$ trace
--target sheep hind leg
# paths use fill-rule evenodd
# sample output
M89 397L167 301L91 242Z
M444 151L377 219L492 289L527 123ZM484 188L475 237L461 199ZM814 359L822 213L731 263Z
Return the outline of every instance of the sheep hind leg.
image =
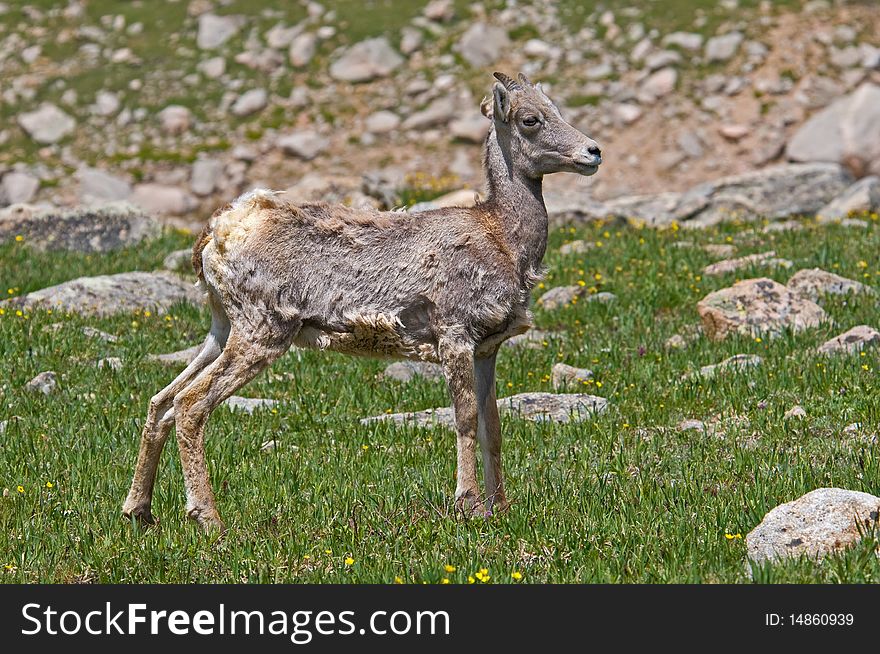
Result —
M286 351L296 330L285 335L284 339L273 339L268 345L264 339L236 333L235 329L219 357L193 380L189 385L174 397L174 415L187 499L186 511L188 517L196 521L207 531L217 530L222 531L226 529L218 513L207 469L204 443L206 423L212 411L237 390L249 382Z
M219 356L225 344L229 330L229 323L224 313L215 311L211 330L198 354L176 378L150 400L147 416L142 433L137 461L130 489L122 509L123 515L127 518L135 518L144 524L153 524L155 520L151 511L152 496L161 454L174 421L173 399L182 390Z

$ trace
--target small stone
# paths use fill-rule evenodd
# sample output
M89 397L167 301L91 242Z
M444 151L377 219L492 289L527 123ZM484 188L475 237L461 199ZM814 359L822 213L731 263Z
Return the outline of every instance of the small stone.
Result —
M261 452L270 452L280 447L281 443L275 439L272 439L265 441L261 444L260 449Z
M189 247L185 249L177 250L170 253L164 258L162 267L167 270L178 272L191 271L192 251Z
M384 134L394 131L400 124L401 120L399 116L393 112L385 110L380 110L367 117L365 121L365 127L367 131L376 134Z
M100 359L96 362L96 367L100 369L106 369L114 371L117 371L123 368L123 362L121 358L117 357L108 357Z
M489 25L483 22L477 22L472 24L464 33L456 45L458 51L467 64L474 68L482 68L490 65L500 58L502 54L510 45L510 40L506 31L502 28Z
M5 174L0 182L0 206L30 202L34 197L40 185L40 180L27 172L17 171L13 171Z
M729 60L735 55L743 40L743 35L738 32L732 32L727 34L710 38L706 43L704 55L708 62L721 62Z
M53 371L45 371L40 373L32 379L25 385L25 389L32 392L39 392L45 395L51 395L57 388L57 374Z
M735 253L736 247L731 244L705 244L702 249L710 255L720 257L729 257Z
M807 416L806 410L800 405L796 405L784 413L784 419L790 420L792 419L796 419L800 420L806 418Z
M707 266L702 270L703 275L710 276L721 275L756 266L783 267L787 268L793 265L790 261L783 259L777 258L775 251L769 251L767 252L749 255L738 258L723 260Z
M551 380L554 389L580 386L585 382L593 379L593 373L590 369L574 367L563 363L557 363L552 367L551 374Z
M377 37L359 42L344 51L342 55L330 65L329 72L331 77L339 81L354 82L365 82L379 78L386 77L403 64L404 60L393 48L385 37Z
M559 253L564 256L575 254L583 254L595 248L595 244L591 242L587 242L582 240L577 240L564 244L559 248Z
M453 138L470 143L481 144L484 142L489 131L490 121L480 114L476 114L455 120L450 123L450 132Z
M221 56L217 56L199 62L197 66L197 70L210 79L218 79L226 72L226 62L225 58Z
M641 108L634 104L628 103L622 103L614 106L614 114L617 119L625 125L629 125L634 123L641 118L642 114Z
M763 361L761 356L749 354L738 354L723 360L717 364L709 365L701 367L698 375L704 379L713 379L718 373L733 372L737 372L749 368L759 366ZM686 376L689 378L693 376Z
M559 332L552 332L536 329L531 329L525 333L511 337L504 342L504 347L512 348L521 347L528 349L542 349L548 346L551 341L561 339L564 335Z
M193 193L199 196L207 196L214 192L217 188L223 173L223 163L217 159L207 158L202 158L195 161L192 168L191 175L190 186Z
M820 297L827 295L842 295L864 293L873 293L873 289L860 282L843 277L820 269L816 268L801 270L791 277L787 284L788 289L816 303Z
M239 16L219 16L209 13L203 13L198 18L197 46L201 49L216 49L223 45L239 31L244 23L244 19Z
M308 65L312 61L317 49L318 40L316 35L312 33L304 33L296 37L290 45L288 54L291 65L296 68L302 68Z
M109 202L115 202L128 199L132 192L132 188L128 181L105 171L93 168L84 167L77 170L76 175L79 182L79 189L78 194L81 201L88 202L104 201Z
M439 380L444 379L443 367L438 364L427 362L405 361L401 361L390 364L383 373L383 377L402 382L408 382L420 377L429 380Z
M663 37L662 42L663 46L676 46L689 51L694 52L699 51L703 43L703 37L700 33L674 32Z
M118 336L113 335L89 326L82 327L82 333L89 338L95 338L106 342L113 343L118 342Z
M131 203L140 207L149 212L158 214L183 215L193 210L198 204L194 197L184 190L175 186L151 183L144 183L136 186L130 198Z
M719 126L719 132L721 136L730 141L736 142L744 138L750 134L751 130L749 126L740 124L727 124Z
M541 296L537 301L538 306L546 310L555 310L573 303L586 292L586 288L582 286L564 286L550 289Z
M696 419L685 419L676 426L676 430L679 432L696 431L700 433L705 433L706 429L704 422Z
M188 131L192 124L192 113L187 107L179 105L169 105L159 112L158 117L162 129L166 134L173 135L178 135Z
M277 400L254 398L247 398L233 395L226 400L223 404L234 411L243 411L248 414L252 414L256 410L266 408L271 408L279 404Z
M277 139L276 144L285 154L294 156L307 161L312 160L325 150L329 145L328 139L312 131L296 131L284 135Z
M198 344L185 349L165 354L151 354L147 356L147 360L160 363L166 366L173 367L188 365L198 354L204 345Z
M49 103L42 103L39 108L31 112L23 113L18 116L18 122L21 127L33 140L43 144L52 144L59 141L71 133L77 127L74 119L56 106Z
M231 111L235 116L242 117L248 116L258 112L265 108L268 102L268 95L265 89L252 89L239 96L231 107Z

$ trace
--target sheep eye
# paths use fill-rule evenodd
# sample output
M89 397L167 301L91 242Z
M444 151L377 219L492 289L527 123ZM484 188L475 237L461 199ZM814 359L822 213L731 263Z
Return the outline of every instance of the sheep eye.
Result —
M538 118L534 116L529 116L523 119L523 123L525 126L532 127L538 124Z

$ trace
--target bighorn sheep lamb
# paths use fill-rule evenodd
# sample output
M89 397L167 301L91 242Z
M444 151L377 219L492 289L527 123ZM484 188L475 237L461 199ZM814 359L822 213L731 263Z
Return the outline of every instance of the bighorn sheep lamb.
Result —
M199 354L174 381L151 399L131 488L123 508L125 516L152 522L151 502L160 454L173 423L176 428L187 498L187 515L205 527L223 529L206 467L204 440L206 420L216 407L294 345L364 355L408 358L441 363L451 395L457 433L456 508L470 513L507 508L501 469L501 435L495 388L496 353L503 341L530 328L529 293L540 277L548 234L548 217L542 195L542 176L561 171L593 175L602 161L598 144L568 124L543 90L520 74L517 81L497 72L491 99L483 100L482 111L492 122L485 145L484 165L488 183L487 199L470 208L445 208L418 213L370 211L320 203L291 206L272 192L255 189L215 213L193 247L193 264L212 313L212 326ZM479 492L474 448L479 440L483 456L485 496Z

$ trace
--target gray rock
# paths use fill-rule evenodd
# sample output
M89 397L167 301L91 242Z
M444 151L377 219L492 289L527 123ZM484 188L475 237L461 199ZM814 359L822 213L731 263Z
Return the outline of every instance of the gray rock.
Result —
M820 221L845 219L851 214L880 211L880 177L872 175L861 179L849 187L818 211L817 217Z
M192 261L192 250L189 248L174 251L168 254L163 261L163 269L175 272L189 272L192 268L191 259Z
M96 115L105 117L114 115L119 111L120 105L119 97L114 93L103 90L97 93L94 105L90 108L92 113Z
M443 125L449 122L458 112L458 103L454 97L446 96L442 96L431 103L428 107L409 116L404 120L401 126L403 130L422 130Z
M873 289L865 284L820 269L816 268L800 270L791 277L786 285L790 290L805 298L815 302L821 297L827 295L845 295L851 293L873 293Z
M688 325L683 328L681 332L673 335L666 339L664 346L668 349L683 349L700 338L703 334L702 325Z
M383 373L383 377L402 382L408 382L419 377L430 380L444 379L443 367L438 364L427 362L407 361L395 362L389 365Z
M583 254L595 248L595 244L591 242L587 242L582 240L577 240L564 244L559 248L559 253L564 256L575 254Z
M406 55L410 55L417 51L421 48L424 41L424 34L422 30L411 27L405 27L401 32L400 51Z
M119 313L130 313L134 311L150 310L163 313L179 302L188 302L200 306L203 302L202 293L190 283L171 273L165 272L142 272L138 271L91 277L82 277L0 302L0 306L29 309L50 309L85 315L107 316Z
M28 382L26 383L24 388L28 391L33 392L38 392L47 395L54 393L57 388L57 374L53 371L45 371L40 373Z
M223 404L234 411L242 411L248 414L253 414L255 410L266 408L271 408L279 404L277 400L254 398L247 398L233 395L226 400Z
M700 433L706 433L706 426L704 422L697 419L684 419L675 427L678 432L696 431Z
M767 252L754 254L732 259L723 260L709 265L703 268L702 273L707 276L715 276L729 273L748 268L760 266L777 267L783 267L787 268L792 266L793 262L783 259L777 258L775 251L769 251Z
M613 110L616 119L625 125L629 125L635 123L642 115L642 109L637 105L630 103L622 103L615 106Z
M223 76L226 70L226 62L225 58L221 56L216 56L200 61L197 65L197 70L210 79L217 79Z
M216 159L210 158L202 158L195 161L192 167L190 185L192 192L199 196L208 196L216 190L223 174L224 167L222 162Z
M784 286L770 279L760 278L740 281L730 287L710 293L696 305L706 334L714 340L721 340L732 334L776 336L787 329L797 332L818 326L827 319L825 312L818 305L791 292Z
M737 52L743 40L743 35L738 32L732 32L727 34L710 38L706 43L704 53L705 59L709 62L723 62L732 58Z
M880 86L867 82L852 93L836 101L812 117L800 127L789 142L785 152L790 160L805 162L826 161L841 162L858 169L858 173L869 173L880 176Z
M124 366L122 359L118 357L106 357L98 360L95 364L97 368L115 371L121 370Z
M401 121L399 116L393 112L385 110L380 110L367 117L365 121L365 127L367 131L376 134L385 134L393 131L399 126Z
M245 21L242 16L220 16L210 13L204 13L198 17L197 45L201 49L217 49L239 32Z
M678 135L677 140L678 147L688 156L695 159L702 157L704 153L703 142L695 132L689 130L685 130Z
M0 215L0 243L22 234L26 243L42 250L67 250L87 253L112 251L131 246L161 233L161 226L149 216L128 204L111 204L103 206L68 209L46 209L29 212L5 212Z
M510 40L506 31L502 28L489 25L483 22L475 22L464 33L458 42L456 48L463 58L471 67L480 68L487 66L495 62L510 45Z
M662 50L653 53L647 56L644 61L647 68L651 71L659 70L659 69L680 64L682 60L681 56L678 52L667 50Z
M699 377L703 379L711 379L719 374L731 372L738 372L748 368L756 367L762 364L763 360L761 356L750 354L738 354L721 361L716 364L701 366L699 373Z
M170 353L160 354L151 354L147 356L147 360L163 364L170 367L187 366L198 354L202 348L203 344L198 344L188 348Z
M731 244L707 244L702 247L704 251L713 256L722 257L730 257L736 252L736 247Z
M454 3L450 0L431 0L423 10L423 15L431 21L442 22L448 22L454 17L455 13Z
M480 144L484 143L490 127L490 121L485 118L482 114L477 113L462 117L451 122L449 127L452 137L469 143Z
M182 134L188 131L192 125L193 120L192 113L187 107L180 105L168 105L159 112L158 117L162 130L167 134L172 135L177 135Z
M678 73L674 68L669 67L658 70L653 73L642 83L641 90L646 95L648 99L656 99L664 97L674 90L678 79Z
M260 111L266 107L268 102L268 95L265 89L252 89L240 95L233 104L230 110L235 116L244 117L251 115Z
M535 392L520 394L497 400L499 412L536 422L555 422L559 423L580 422L606 410L608 403L606 399L586 394L556 394ZM423 427L439 426L454 427L454 413L451 408L444 407L415 412L387 414L361 419L361 424L386 421Z
M816 561L829 554L837 553L857 543L865 533L873 533L877 528L880 515L880 498L866 493L836 488L821 488L810 492L795 500L776 507L766 514L761 522L746 537L748 557L752 562L761 563L804 555Z
M312 33L303 33L293 39L289 48L288 54L291 65L296 68L302 68L308 65L312 61L317 49L318 40L316 35Z
M296 131L284 135L278 138L276 142L277 146L286 154L308 161L314 159L330 145L328 139L312 131Z
M82 333L89 338L95 338L110 343L115 343L119 340L117 336L110 334L98 329L88 326L84 326L82 329Z
M174 215L183 215L195 209L198 204L194 197L184 190L175 186L151 183L144 183L136 186L130 198L131 203L142 208L150 213Z
M77 170L76 176L79 182L78 196L82 202L113 202L126 200L131 196L132 188L128 181L99 169L84 167Z
M674 32L663 37L662 42L663 46L676 46L689 51L694 52L699 51L703 43L703 37L700 33Z
M801 420L807 417L806 411L801 405L796 405L787 411L786 411L783 417L786 420Z
M857 353L866 347L880 345L880 332L866 325L861 325L853 328L844 333L833 338L822 344L818 349L819 354L829 355L845 353L846 354Z
M404 60L393 48L385 37L378 37L361 41L346 49L341 56L330 65L329 73L335 80L350 82L365 82L379 78L386 77L403 64Z
M586 292L586 287L575 285L552 288L544 293L537 301L537 305L546 310L555 310L573 303Z
M522 347L528 349L544 349L551 341L561 339L564 335L560 332L552 332L536 329L531 329L525 333L514 336L504 342L503 346L509 348L515 348Z
M0 206L30 202L34 197L40 185L40 180L27 172L21 171L12 171L3 175L0 181Z
M551 381L554 389L568 388L575 388L582 385L585 382L593 379L593 373L590 369L574 367L563 363L557 363L552 367L551 374Z
M52 144L59 141L74 131L76 124L75 120L52 103L43 103L36 110L18 115L18 122L21 127L33 140L43 144Z

